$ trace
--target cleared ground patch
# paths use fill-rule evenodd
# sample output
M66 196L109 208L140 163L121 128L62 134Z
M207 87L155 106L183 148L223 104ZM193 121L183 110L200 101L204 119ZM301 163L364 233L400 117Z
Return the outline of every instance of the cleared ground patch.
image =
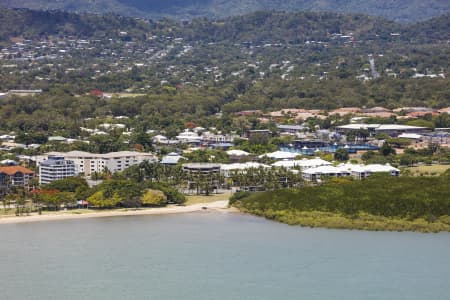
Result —
M433 165L427 166L429 165L423 165L425 166L410 167L405 169L410 171L412 173L411 174L419 176L422 175L439 175L443 173L447 170L450 169L450 165Z

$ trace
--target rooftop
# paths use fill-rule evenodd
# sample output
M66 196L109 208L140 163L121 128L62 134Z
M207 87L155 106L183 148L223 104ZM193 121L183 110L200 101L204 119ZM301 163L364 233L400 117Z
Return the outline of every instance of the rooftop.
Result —
M315 167L332 165L331 163L322 159L318 158L314 158L314 159L291 160L285 160L279 161L273 164L271 165L273 166L278 167L293 168L293 167L310 168Z
M220 164L208 163L186 163L188 164L183 164L183 168L190 169L220 169L221 165Z
M270 166L267 165L254 162L248 162L246 163L242 163L226 164L222 164L221 166L221 170L228 171L237 170L256 169L261 167L265 168L269 168Z
M296 153L284 151L274 151L276 152L268 153L264 154L259 156L259 158L267 157L275 159L292 159L296 158L299 154L300 153Z
M277 128L283 130L298 130L300 131L305 129L307 127L300 125L277 125Z
M131 151L126 151L114 152L103 154L95 154L87 152L81 151L71 151L66 153L62 152L50 152L46 154L49 156L62 156L66 158L110 158L121 157L142 156L155 156L151 153L146 153Z
M228 154L226 155L233 156L247 156L251 154L247 152L242 150L230 150L226 152Z
M10 176L14 175L18 173L28 174L31 175L35 173L33 171L21 166L8 166L6 167L0 167L0 173L2 173L6 174Z
M411 126L407 125L391 124L365 124L359 123L361 124L350 124L336 127L342 129L356 130L360 129L364 129L385 130L412 130L416 129L419 130L426 129L425 127Z

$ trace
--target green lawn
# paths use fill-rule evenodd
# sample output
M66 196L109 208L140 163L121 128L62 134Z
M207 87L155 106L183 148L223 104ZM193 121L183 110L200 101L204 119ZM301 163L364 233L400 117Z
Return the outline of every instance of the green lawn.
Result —
M124 98L134 98L139 97L146 96L146 94L138 93L113 93L112 95L113 97Z
M208 196L200 195L196 195L186 196L187 200L185 204L187 205L191 205L201 203L207 203L225 200L228 200L232 194L231 192L225 192L227 193L212 194Z

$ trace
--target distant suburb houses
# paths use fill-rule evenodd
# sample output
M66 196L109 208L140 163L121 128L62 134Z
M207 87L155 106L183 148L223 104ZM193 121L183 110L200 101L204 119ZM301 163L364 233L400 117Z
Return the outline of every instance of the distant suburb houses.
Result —
M430 130L424 127L413 126L394 124L347 124L349 125L338 126L335 130L339 133L346 134L353 131L362 130L367 130L370 134L385 133L391 136L398 136L402 134L409 133L423 133Z

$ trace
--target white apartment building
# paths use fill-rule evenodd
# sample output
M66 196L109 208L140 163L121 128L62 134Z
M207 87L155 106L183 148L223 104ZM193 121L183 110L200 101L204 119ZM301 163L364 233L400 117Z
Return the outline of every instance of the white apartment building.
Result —
M74 162L70 160L65 160L64 157L56 156L51 156L46 160L39 164L39 180L40 184L47 184L53 182L53 181L75 176L76 175Z
M38 165L47 160L52 156L57 156L62 157L66 160L74 161L75 167L75 171L76 175L91 176L92 173L101 173L107 170L113 173L122 171L131 166L140 164L145 161L157 162L157 158L153 154L129 151L114 152L105 154L96 154L80 151L72 151L67 153L51 152L37 157L36 161Z

